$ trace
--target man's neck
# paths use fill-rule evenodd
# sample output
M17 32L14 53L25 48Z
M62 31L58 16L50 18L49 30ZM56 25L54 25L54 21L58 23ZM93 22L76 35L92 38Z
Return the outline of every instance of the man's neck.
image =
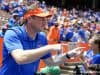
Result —
M26 31L28 34L30 38L35 39L37 32L34 31L31 27L26 25L25 27Z

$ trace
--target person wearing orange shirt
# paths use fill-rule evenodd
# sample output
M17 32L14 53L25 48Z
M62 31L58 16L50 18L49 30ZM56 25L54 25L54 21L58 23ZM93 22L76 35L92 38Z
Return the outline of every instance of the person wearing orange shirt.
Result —
M59 26L57 22L53 24L55 25L51 27L47 36L48 42L50 44L54 43L58 43L60 39L60 31L58 27Z

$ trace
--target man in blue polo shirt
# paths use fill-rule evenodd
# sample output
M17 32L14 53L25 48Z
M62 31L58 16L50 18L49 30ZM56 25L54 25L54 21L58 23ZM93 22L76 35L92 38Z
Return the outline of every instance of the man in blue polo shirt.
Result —
M22 26L15 27L11 29L10 29L5 33L3 47L3 61L2 66L0 70L0 75L36 75L35 73L37 72L40 59L43 59L48 66L50 66L57 65L63 63L68 59L71 57L79 55L77 54L78 50L80 53L80 49L83 49L83 47L79 47L72 50L67 53L62 54L55 58L52 58L50 52L54 50L58 52L61 50L61 44L47 45L47 41L46 36L41 30L43 30L46 24L46 22L45 22L47 17L52 16L48 13L44 13L40 8L35 7L32 9L28 10L24 16L24 25Z

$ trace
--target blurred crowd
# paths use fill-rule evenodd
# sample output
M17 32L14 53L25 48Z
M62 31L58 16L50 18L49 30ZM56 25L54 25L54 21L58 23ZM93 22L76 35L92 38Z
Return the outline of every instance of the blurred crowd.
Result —
M44 10L42 11L48 12L52 14L52 17L47 21L48 26L45 28L49 30L52 29L52 26L56 26L59 30L60 35L60 39L59 41L67 40L74 41L74 42L79 41L79 40L75 38L79 38L81 39L85 42L87 42L87 41L91 35L93 32L93 34L95 33L99 33L100 27L99 23L100 21L100 14L99 10L98 13L96 10L96 12L90 9L87 11L76 10L74 7L72 10L68 10L64 8L63 9L59 7L52 7L54 6L49 7L47 6L45 1L40 2L35 0L26 0L29 2L21 2L17 0L6 2L6 0L4 0L3 2L2 0L1 6L1 10L2 10L9 13L10 17L8 20L8 22L5 26L3 25L4 28L11 27L18 25L18 24L23 22L22 21L23 16L28 8L28 6L32 4L33 3L37 3L39 7L40 7Z

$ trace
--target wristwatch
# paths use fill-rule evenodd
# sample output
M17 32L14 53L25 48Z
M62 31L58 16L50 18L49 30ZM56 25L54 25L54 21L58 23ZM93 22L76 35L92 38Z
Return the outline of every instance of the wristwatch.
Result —
M67 54L66 53L66 58L70 59L71 57Z

